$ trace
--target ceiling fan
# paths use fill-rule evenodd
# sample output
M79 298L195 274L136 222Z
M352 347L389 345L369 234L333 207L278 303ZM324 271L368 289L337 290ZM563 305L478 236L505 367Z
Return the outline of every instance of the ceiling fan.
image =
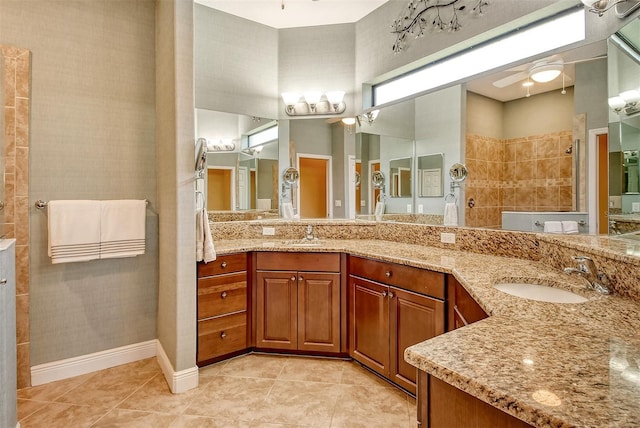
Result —
M595 60L605 57L602 56L565 62L560 55L555 55L541 59L507 70L514 73L493 82L494 87L503 88L521 81L530 79L535 82L542 83L550 82L563 74L566 65ZM565 75L564 77L567 82L571 80L570 77Z

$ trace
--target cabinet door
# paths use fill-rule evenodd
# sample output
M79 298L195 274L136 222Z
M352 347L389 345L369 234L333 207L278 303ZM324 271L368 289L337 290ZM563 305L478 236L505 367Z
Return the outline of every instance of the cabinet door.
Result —
M326 273L298 272L298 350L329 352L340 352L340 273Z
M390 303L390 347L391 351L390 370L390 376L391 380L414 394L416 393L417 369L404 360L404 352L407 347L444 333L445 309L443 301L420 295L396 288L391 286L389 291Z
M257 294L256 319L256 347L260 348L283 349L297 349L297 273L285 271L281 272L258 271L256 276Z
M379 373L388 377L389 373L389 311L388 286L356 277L351 276L349 280L350 297L349 306L350 333L349 344L350 355L356 360Z

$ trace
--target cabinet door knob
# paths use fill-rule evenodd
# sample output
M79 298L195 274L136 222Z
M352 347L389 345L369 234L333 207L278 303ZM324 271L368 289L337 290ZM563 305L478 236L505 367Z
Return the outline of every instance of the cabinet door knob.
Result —
M383 291L382 294L383 297L387 297L388 293L387 291Z
M225 339L227 335L226 332L223 331L220 336L222 339Z
M0 278L0 285L6 285L8 281L7 280L6 278L2 278L1 280Z
M392 276L392 272L390 271L386 271L385 274L385 276L389 278L390 277Z
M389 298L394 298L395 295L394 294L391 290L389 293Z
M224 261L221 263L221 267L224 268L228 267L227 266L227 262L225 261Z
M224 299L227 297L227 292L225 291L224 290L221 294L221 298Z
M296 279L295 275L294 277L293 275L290 280L293 281L297 280Z
M302 281L305 279L301 276L299 276L298 279L298 281Z

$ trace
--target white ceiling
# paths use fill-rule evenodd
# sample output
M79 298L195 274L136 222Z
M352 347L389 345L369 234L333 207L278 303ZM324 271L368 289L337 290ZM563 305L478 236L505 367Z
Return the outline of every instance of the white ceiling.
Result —
M356 22L389 0L195 0L197 3L231 14L275 28L290 28Z

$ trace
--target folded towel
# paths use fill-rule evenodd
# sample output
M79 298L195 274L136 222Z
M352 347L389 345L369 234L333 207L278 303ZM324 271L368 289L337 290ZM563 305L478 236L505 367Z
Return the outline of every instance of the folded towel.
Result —
M558 234L562 234L563 232L562 223L559 221L545 221L544 224L544 232L547 233Z
M146 212L146 200L111 200L109 201L100 201L101 214L100 219L100 259L124 257L132 257L145 254L145 234Z
M196 261L203 261L206 263L216 260L216 254L210 228L206 209L202 209L197 211L196 218Z
M378 221L382 221L385 209L385 203L381 201L377 201L375 207L375 212L374 210L375 220Z
M53 200L48 202L48 254L51 258L53 264L61 263L86 261L98 259L100 255L100 206L99 201L81 200Z
M578 222L576 221L561 221L562 225L563 233L568 234L578 234L579 232L578 226Z
M458 226L458 216L457 207L456 203L452 202L446 202L444 209L444 217L443 222L444 226Z

